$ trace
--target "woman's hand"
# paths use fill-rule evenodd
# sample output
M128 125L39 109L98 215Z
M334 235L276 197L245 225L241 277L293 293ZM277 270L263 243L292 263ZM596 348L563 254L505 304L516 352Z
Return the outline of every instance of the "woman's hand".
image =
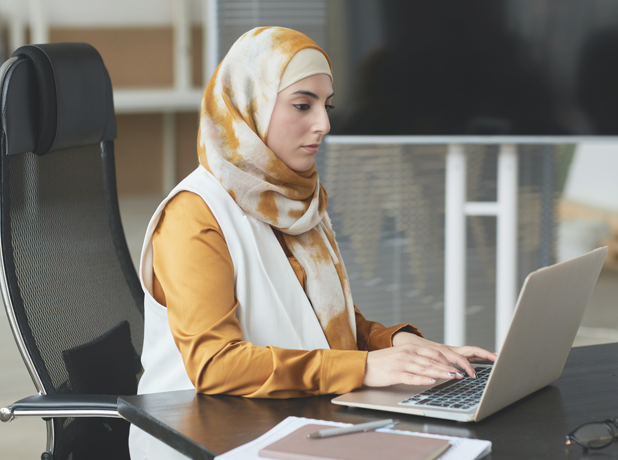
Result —
M495 361L497 355L477 347L453 347L429 341L413 334L405 332L398 332L393 338L393 347L368 353L365 375L364 384L368 386L384 386L402 383L410 385L431 385L438 379L458 379L463 378L463 374L450 364L456 364L466 371L471 377L475 378L474 369L469 362L486 360Z

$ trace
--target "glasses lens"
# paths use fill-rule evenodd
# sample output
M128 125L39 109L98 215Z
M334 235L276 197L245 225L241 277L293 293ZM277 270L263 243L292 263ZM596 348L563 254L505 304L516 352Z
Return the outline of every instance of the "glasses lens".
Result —
M591 423L583 426L576 430L573 434L573 436L582 443L587 445L591 448L599 448L607 446L612 443L614 435L611 429L603 423Z

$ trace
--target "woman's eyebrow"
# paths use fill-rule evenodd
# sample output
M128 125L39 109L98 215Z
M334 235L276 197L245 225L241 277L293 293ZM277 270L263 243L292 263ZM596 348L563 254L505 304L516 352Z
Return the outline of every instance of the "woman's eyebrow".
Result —
M314 93L310 91L304 90L298 90L291 94L300 94L305 95L311 97L315 99L319 99L319 96ZM326 98L327 99L334 97L334 91L331 95Z

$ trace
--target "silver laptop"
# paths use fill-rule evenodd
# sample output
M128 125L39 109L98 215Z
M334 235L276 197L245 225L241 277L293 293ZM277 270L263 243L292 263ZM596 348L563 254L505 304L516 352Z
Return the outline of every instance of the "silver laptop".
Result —
M440 380L431 386L416 386L400 385L378 388L363 388L335 398L331 401L336 404L461 421L479 421L556 380L561 374L584 313L608 251L606 246L571 260L538 270L528 275L521 290L511 324L498 359L492 366L474 365L478 378L473 380L467 376L462 380L448 381Z

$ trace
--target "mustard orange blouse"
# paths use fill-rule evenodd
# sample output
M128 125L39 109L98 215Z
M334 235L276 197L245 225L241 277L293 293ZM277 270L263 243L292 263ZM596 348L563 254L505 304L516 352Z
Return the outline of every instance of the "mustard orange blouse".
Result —
M380 324L366 320L355 306L358 350L325 349L321 350L295 350L272 347L259 347L244 341L235 312L238 304L234 294L234 273L232 260L222 231L210 209L200 196L189 192L180 192L167 203L153 236L154 298L162 305L167 307L171 330L182 357L190 379L199 393L240 395L249 397L284 398L333 393L345 393L363 385L367 352L392 346L392 336L401 329L421 335L416 327L409 325L401 325L387 328ZM280 233L273 229L301 285L306 289L306 275L302 267L287 248Z

